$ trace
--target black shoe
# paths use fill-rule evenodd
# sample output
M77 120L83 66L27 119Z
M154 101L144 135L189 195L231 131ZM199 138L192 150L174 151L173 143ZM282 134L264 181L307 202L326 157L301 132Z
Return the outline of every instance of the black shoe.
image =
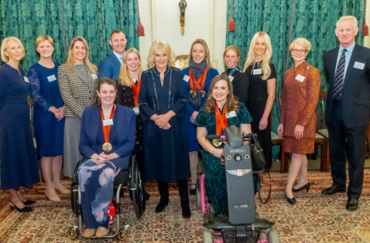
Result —
M328 195L332 195L338 193L344 193L346 192L346 188L344 187L340 187L332 186L332 187L324 189L322 192L322 194Z
M188 219L190 219L191 215L191 211L189 205L189 199L185 200L187 199L181 199L182 214L183 218Z
M295 197L291 198L288 197L285 190L286 189L285 187L284 192L288 202L289 203L293 205L297 204L296 203L296 201Z
M21 209L17 207L14 203L10 202L9 204L12 210L14 210L14 208L19 212L23 213L24 212L29 212L33 211L33 209L29 207L26 207L26 206Z
M179 187L179 192L181 200L182 214L183 218L188 219L191 217L191 213L189 205L188 186L188 184L187 179L182 179L177 181L178 189Z
M36 203L36 201L28 200L26 202L22 202L26 205L31 205Z
M197 183L196 184L192 183L191 186L194 185L196 186L194 189L190 188L189 193L191 195L195 195L196 193L196 191L198 187L199 183L199 179L197 179Z
M346 209L350 211L353 211L358 209L358 199L353 198L349 198L347 203L346 205Z
M160 202L155 209L155 213L159 213L163 212L165 208L168 204L168 201L165 201L161 199Z
M300 188L296 189L294 187L292 188L292 192L298 192L304 189L307 189L307 193L308 192L310 188L310 184L308 181L308 183Z

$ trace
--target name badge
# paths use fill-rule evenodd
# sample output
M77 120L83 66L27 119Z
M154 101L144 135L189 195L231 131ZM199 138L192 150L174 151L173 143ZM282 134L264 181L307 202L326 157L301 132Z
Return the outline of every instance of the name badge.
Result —
M134 111L136 115L139 115L140 113L139 106L138 108L137 106L133 108Z
M300 81L298 82L303 82L305 79L306 78L298 74L296 78L296 80Z
M233 81L234 77L230 75L229 78L231 83Z
M184 81L188 82L190 78L188 75L185 75L183 79Z
M364 63L356 62L355 61L354 68L358 69L363 70L365 65Z
M29 83L29 79L28 78L24 76L24 81L28 83Z
M103 125L106 126L113 125L113 119L106 119L108 120L103 120Z
M52 76L48 76L47 78L49 82L55 81L56 79L55 75L50 75Z
M261 75L262 73L262 69L254 69L253 71L253 75Z
M228 118L231 118L236 116L236 112L234 111L232 111L226 114L227 119Z
M97 75L95 74L91 74L91 76L93 79L97 79Z

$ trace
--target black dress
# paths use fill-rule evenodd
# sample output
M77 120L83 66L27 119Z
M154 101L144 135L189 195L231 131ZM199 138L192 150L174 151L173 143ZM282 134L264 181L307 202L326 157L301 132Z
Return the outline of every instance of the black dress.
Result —
M118 79L117 86L117 96L119 104L128 107L132 109L135 107L134 93L132 87L130 86L125 86L119 83ZM142 168L143 158L143 123L140 115L136 115L136 130L135 143L135 147L134 151L137 157L140 167L141 168Z
M267 128L261 131L259 128L259 124L264 112L268 96L267 89L267 80L271 79L276 78L276 72L274 64L270 63L271 74L266 80L262 80L263 74L253 75L253 69L260 69L261 65L261 61L259 64L253 65L254 64L249 65L245 72L249 79L250 83L248 92L248 96L247 107L253 119L251 124L252 132L257 134L257 138L260 143L263 150L267 165L270 168L272 164L272 156L271 133L269 118Z
M230 80L232 82L233 86L233 92L234 96L238 97L239 101L245 105L246 105L247 101L249 85L249 81L247 75L244 74L237 66L237 69L233 72L232 77ZM232 70L233 69L227 69L223 74L229 75Z
M161 85L160 74L155 67L142 73L141 80L141 85L139 97L139 103L140 113L143 123L143 142L144 154L143 179L147 181L152 180L158 180L164 182L175 182L182 179L186 179L190 177L190 171L186 133L185 125L183 120L186 108L187 101L185 96L182 73L179 69L172 67L167 67L164 76L163 86ZM159 115L167 113L171 109L176 115L169 120L171 128L167 130L161 129L149 118L155 114Z

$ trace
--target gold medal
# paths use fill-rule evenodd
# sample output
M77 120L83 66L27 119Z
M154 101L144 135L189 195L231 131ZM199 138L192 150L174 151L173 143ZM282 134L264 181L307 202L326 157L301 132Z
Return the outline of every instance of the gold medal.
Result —
M111 143L107 142L103 144L102 147L105 152L108 152L112 150L112 146Z
M201 96L203 99L205 95L205 91L203 90L201 90Z
M212 143L215 147L220 147L222 144L222 140L220 139L214 139L213 138Z

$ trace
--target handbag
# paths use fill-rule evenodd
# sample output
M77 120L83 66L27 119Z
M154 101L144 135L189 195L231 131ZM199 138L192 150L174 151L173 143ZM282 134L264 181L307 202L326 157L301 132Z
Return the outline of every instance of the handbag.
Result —
M264 202L262 199L260 191L260 185L258 189L259 198L262 204L266 204L269 199L270 199L271 191L271 179L270 175L263 152L263 150L259 142L256 137L253 133L249 133L248 135L251 153L251 155L252 169L254 173L263 172L265 169L267 173L268 173L270 181L269 189L269 193L266 200Z

